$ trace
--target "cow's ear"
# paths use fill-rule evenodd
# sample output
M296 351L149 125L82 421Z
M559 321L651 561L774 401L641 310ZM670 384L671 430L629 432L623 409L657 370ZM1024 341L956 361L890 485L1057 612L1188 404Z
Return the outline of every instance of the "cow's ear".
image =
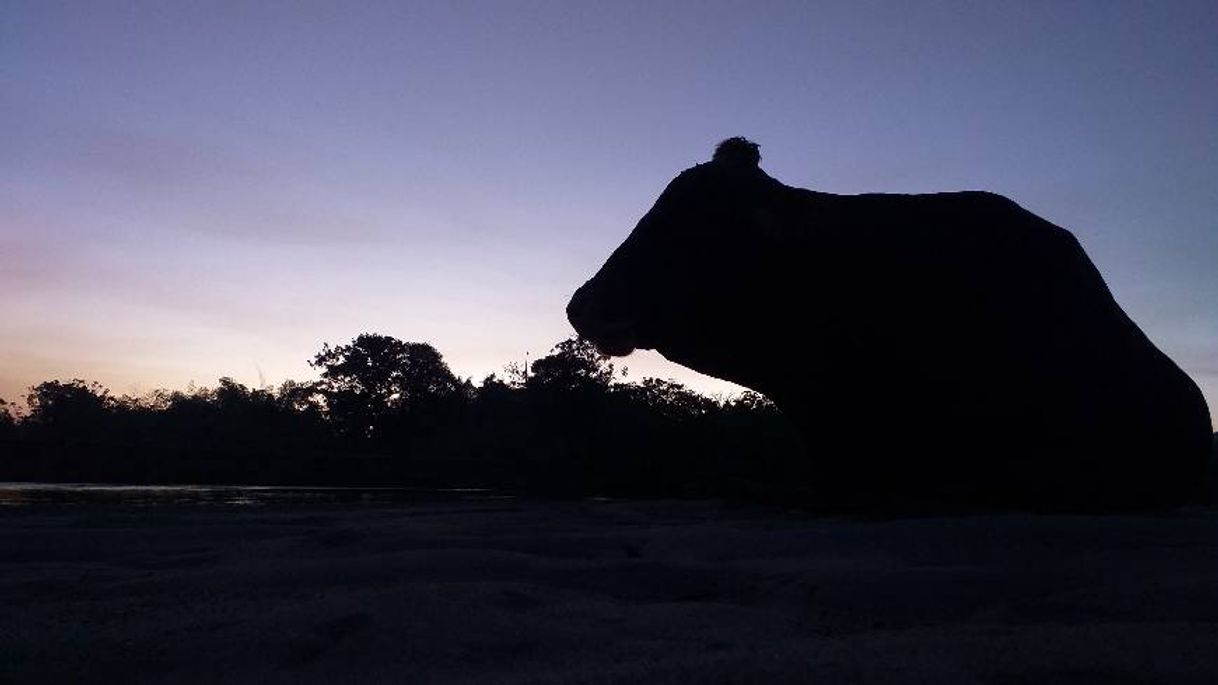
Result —
M716 147L711 160L727 167L750 168L757 168L761 159L758 145L744 137L737 136L721 141Z

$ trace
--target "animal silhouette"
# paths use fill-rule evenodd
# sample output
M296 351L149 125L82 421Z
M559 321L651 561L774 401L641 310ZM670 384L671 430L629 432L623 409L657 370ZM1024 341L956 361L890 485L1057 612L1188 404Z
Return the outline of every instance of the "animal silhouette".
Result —
M1208 410L1198 387L1125 315L1073 234L990 192L838 195L787 186L762 171L758 147L741 137L722 141L711 160L678 174L605 264L571 299L566 312L576 331L613 356L646 347L697 371L748 386L769 396L805 433L815 467L814 497L826 504L866 507L908 504L1006 506L1060 509L1138 509L1172 507L1182 502L1203 477L1212 433Z

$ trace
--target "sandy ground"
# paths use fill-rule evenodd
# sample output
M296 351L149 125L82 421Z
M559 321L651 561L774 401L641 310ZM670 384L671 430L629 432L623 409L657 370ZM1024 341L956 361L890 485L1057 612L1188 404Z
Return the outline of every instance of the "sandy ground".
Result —
M0 683L88 682L469 683L1211 683L1218 682L1218 513L1202 509L1155 517L1064 517L1011 515L885 520L836 519L710 503L506 503L377 507L126 507L97 505L21 508L0 512Z

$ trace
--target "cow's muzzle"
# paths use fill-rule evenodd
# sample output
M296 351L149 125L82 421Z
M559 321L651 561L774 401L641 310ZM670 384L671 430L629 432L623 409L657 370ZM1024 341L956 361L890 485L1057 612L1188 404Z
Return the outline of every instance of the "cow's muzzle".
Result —
M593 304L593 299L589 294L589 285L585 284L575 292L567 306L566 311L568 319L579 335L593 343L601 353L613 356L627 356L638 347L637 330L634 322L625 318L614 318L603 316Z

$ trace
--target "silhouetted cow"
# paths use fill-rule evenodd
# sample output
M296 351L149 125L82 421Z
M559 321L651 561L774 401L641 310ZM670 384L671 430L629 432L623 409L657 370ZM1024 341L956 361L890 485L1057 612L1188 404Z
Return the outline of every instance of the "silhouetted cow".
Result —
M841 196L785 186L760 169L757 146L737 137L721 143L712 160L680 173L596 275L576 292L566 310L576 330L613 356L646 347L695 370L751 387L771 397L806 432L818 473L819 496L844 505L924 503L1080 508L1151 508L1178 505L1203 476L1211 436L1208 409L1197 387L1122 311L1073 235L994 193L966 192L917 195L875 194Z

